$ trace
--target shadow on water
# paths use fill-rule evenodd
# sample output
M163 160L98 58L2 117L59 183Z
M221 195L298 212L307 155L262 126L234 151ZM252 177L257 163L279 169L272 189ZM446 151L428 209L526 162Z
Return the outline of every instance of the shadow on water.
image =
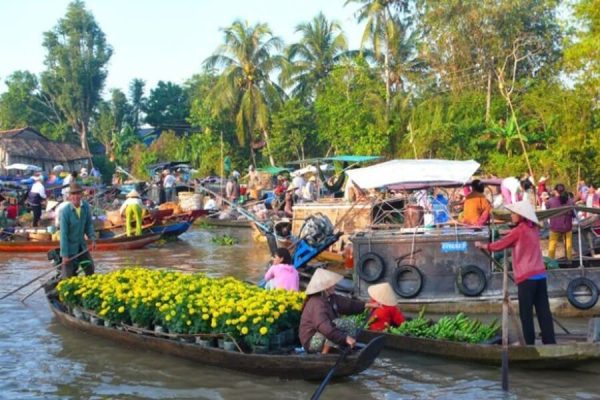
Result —
M0 399L81 399L304 399L310 397L319 383L257 376L204 365L152 352L141 351L83 333L66 329L54 319L41 292L36 293L23 304L18 300L37 287L33 285L0 303ZM538 371L511 369L510 377L511 393L505 394L500 390L500 368L403 353L385 351L369 370L357 376L331 383L323 394L322 399L539 399L598 399L598 374L569 371ZM178 241L164 244L137 251L93 254L100 273L134 264L151 268L169 268L204 272L214 276L233 275L243 279L259 279L264 272L264 266L269 257L266 246L253 244L249 230L193 228ZM51 267L44 253L26 254L0 254L0 293L6 293ZM232 246L216 246L211 237L225 233L234 236L238 243Z

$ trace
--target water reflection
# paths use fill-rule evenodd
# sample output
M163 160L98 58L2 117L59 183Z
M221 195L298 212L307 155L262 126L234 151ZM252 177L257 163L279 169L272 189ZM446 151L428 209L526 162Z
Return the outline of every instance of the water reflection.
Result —
M198 364L185 360L130 348L80 332L68 330L54 320L42 294L38 292L23 304L18 300L34 289L34 285L0 303L0 398L11 399L113 398L126 399L308 399L319 383L256 376ZM386 351L369 370L357 376L333 383L324 392L323 399L515 399L594 399L598 398L597 373L565 371L534 371L510 369L511 394L504 395L500 389L500 368ZM264 266L269 257L264 244L254 245L248 230L223 229L205 230L194 228L179 241L138 251L114 253L95 253L99 273L133 264L156 268L170 267L190 271L201 271L214 275L233 275L243 279L259 279L264 272ZM5 293L47 270L50 265L43 253L25 254L0 254L0 293ZM233 246L215 246L210 239L215 235L225 233L235 236L239 242ZM595 365L594 371L600 371L600 365Z

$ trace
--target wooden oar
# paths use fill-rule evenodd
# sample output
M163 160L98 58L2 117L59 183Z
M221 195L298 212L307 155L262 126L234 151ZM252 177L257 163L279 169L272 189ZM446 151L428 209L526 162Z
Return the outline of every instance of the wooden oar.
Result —
M336 362L333 367L329 370L327 374L319 386L316 390L311 397L311 400L318 400L329 382L332 378L336 370L339 366L345 359L352 349L352 347L348 346L344 348L344 349L338 358ZM368 324L369 318L366 318L363 324L359 327L357 327L357 332L356 336L358 336L358 332L360 332Z
M54 271L56 269L54 268L51 269L37 276L31 280L8 293L1 297L0 296L0 300L2 300L8 297L33 283L37 280L41 278Z

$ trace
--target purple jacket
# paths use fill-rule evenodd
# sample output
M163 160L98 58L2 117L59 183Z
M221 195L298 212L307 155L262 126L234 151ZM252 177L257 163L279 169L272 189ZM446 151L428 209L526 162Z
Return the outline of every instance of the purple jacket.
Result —
M288 290L299 291L299 274L295 267L291 265L285 264L277 264L270 267L266 274L264 278L266 281L273 280L273 288L284 289Z
M554 232L558 232L562 233L571 231L573 227L572 221L573 217L573 212L569 212L555 217L550 218L550 230ZM568 199L566 204L561 204L559 197L554 196L549 199L546 204L547 209L562 207L567 206L572 206L574 202L570 199Z

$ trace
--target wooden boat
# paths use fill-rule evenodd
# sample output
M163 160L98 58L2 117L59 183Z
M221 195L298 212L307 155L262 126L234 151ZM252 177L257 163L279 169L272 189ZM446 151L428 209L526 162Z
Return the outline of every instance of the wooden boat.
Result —
M209 365L237 370L243 372L285 378L310 379L322 379L337 362L339 355L301 354L249 354L213 348L206 348L196 344L183 342L177 340L141 334L109 327L94 325L89 322L74 317L67 313L65 307L55 298L48 296L48 300L52 311L61 324L67 327L115 341L123 345L135 347L145 350L150 350L173 356L181 357L205 365ZM350 376L362 372L370 366L383 348L385 338L375 338L364 347L346 357L336 369L334 377Z
M557 335L557 345L531 345L527 346L515 345L509 345L509 362L522 367L533 368L556 368L577 367L588 362L600 362L600 342L586 342L584 336L574 335ZM364 331L359 336L359 340L371 340L377 337L385 337L385 347L390 349L458 359L479 363L501 365L502 346L497 344L474 344L443 340L423 338L370 331Z
M163 238L168 239L172 239L176 238L187 231L192 224L192 221L181 221L163 225L154 225L146 229L149 233L161 234Z
M157 241L161 238L161 234L156 234L152 233L147 235L128 237L123 237L104 239L98 239L96 242L96 251L129 250L140 249L148 245ZM60 241L0 241L0 252L45 252L60 247ZM88 241L89 247L92 243Z
M245 219L221 219L210 217L202 217L197 219L200 224L204 224L212 226L222 227L241 228L252 228L253 222L249 220Z

